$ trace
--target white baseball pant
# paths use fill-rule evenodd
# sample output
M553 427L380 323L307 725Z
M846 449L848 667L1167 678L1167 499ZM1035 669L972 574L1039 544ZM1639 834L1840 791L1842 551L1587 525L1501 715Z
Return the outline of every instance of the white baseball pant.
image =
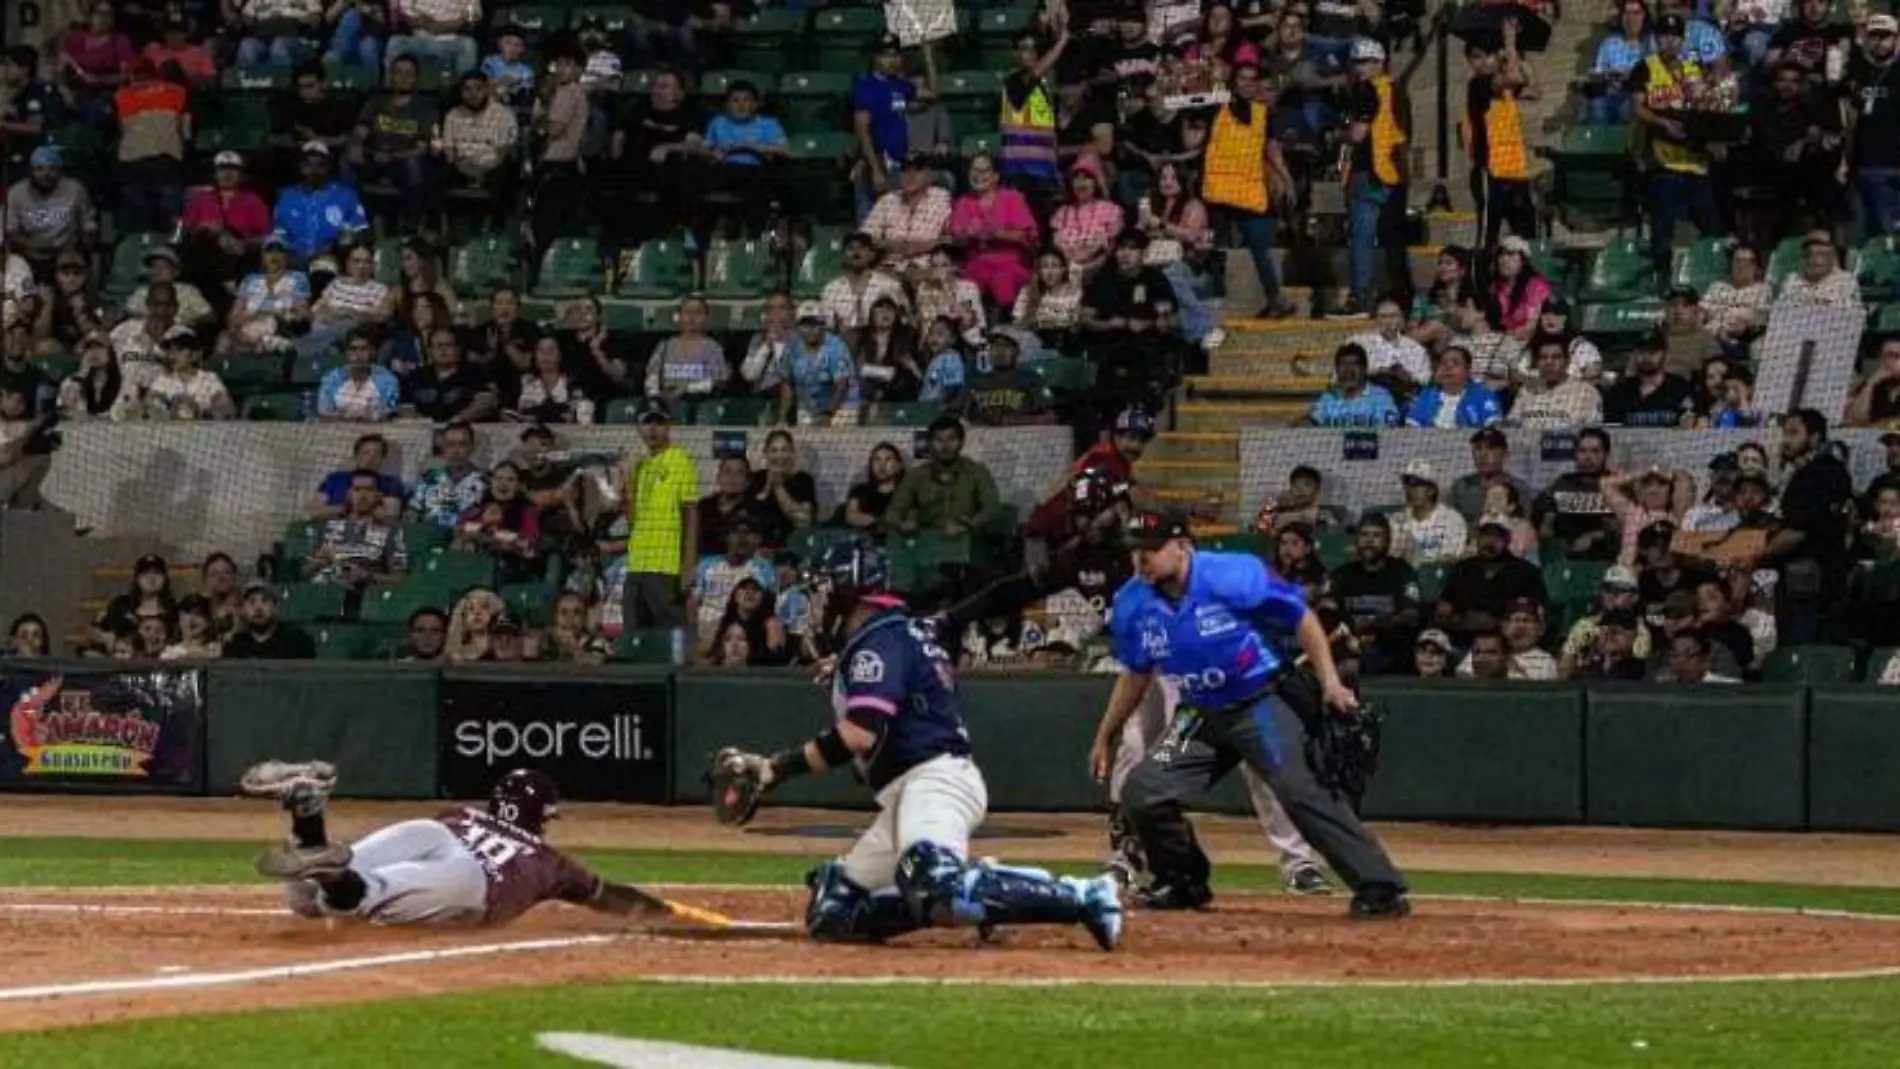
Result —
M971 835L986 817L987 787L979 769L970 758L945 755L920 764L885 786L875 797L880 810L872 825L842 859L844 875L859 887L873 892L893 888L899 861L910 847L924 840L953 853L967 863Z
M291 911L306 917L356 916L382 925L466 925L480 922L487 911L487 878L480 862L445 825L432 820L412 820L385 827L353 844L350 869L364 879L367 891L355 910L341 911L329 907L322 899L320 886L312 880L288 884L285 892Z
M1156 675L1135 713L1126 720L1110 772L1109 797L1111 803L1119 806L1123 786L1129 776L1171 727L1179 701L1178 688ZM1278 857L1279 867L1284 877L1299 868L1319 865L1317 855L1299 832L1264 780L1243 762L1239 767L1261 830Z

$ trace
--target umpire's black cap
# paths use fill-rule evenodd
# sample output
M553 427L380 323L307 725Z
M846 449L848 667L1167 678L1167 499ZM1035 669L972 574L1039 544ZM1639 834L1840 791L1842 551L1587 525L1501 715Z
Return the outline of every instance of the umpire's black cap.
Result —
M1133 516L1124 527L1124 536L1127 543L1134 548L1156 549L1175 539L1186 539L1192 537L1190 525L1185 514L1173 511L1144 511Z

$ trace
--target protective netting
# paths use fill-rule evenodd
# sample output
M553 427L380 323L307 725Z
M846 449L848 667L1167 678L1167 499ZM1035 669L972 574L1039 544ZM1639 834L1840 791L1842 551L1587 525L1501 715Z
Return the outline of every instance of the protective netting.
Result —
M303 516L307 499L327 473L351 467L352 443L371 430L388 438L391 456L386 470L411 486L430 463L434 430L425 423L358 424L186 423L69 424L45 487L46 496L100 536L155 538L186 560L220 549L245 562L268 550L290 522ZM971 429L963 452L990 468L1003 500L1026 512L1058 479L1068 464L1072 437L1066 428ZM853 483L862 480L871 449L889 441L910 457L915 433L909 428L796 429L801 465L817 482L821 518L829 517ZM711 493L716 466L715 448L744 447L755 466L760 465L766 430L677 427L673 439L697 459L702 493ZM571 453L637 457L645 454L631 426L558 427L559 447ZM475 462L486 467L507 458L518 447L521 428L511 425L478 426Z

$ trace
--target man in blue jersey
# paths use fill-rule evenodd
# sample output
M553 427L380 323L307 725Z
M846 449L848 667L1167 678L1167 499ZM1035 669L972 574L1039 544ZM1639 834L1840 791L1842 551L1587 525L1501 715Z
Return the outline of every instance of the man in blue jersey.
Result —
M1299 588L1270 576L1261 558L1245 553L1196 552L1184 517L1143 512L1125 530L1137 575L1119 590L1112 607L1111 630L1116 658L1123 665L1090 754L1091 770L1098 780L1106 779L1123 725L1158 677L1177 688L1181 698L1173 730L1154 747L1122 787L1123 815L1143 847L1155 884L1146 901L1150 908L1198 908L1210 902L1209 863L1181 809L1182 799L1202 795L1242 761L1262 776L1303 836L1354 892L1350 912L1357 917L1398 917L1410 911L1403 878L1344 798L1319 783L1305 761L1305 727L1292 702L1323 701L1319 715L1358 716L1357 697L1340 679L1324 627L1306 606ZM1279 645L1288 639L1298 646L1319 683L1317 698L1301 693Z
M1118 884L1111 878L1055 878L1045 871L968 861L969 837L987 813L987 788L972 753L951 663L928 629L889 594L889 565L881 549L852 542L826 548L813 563L813 599L822 609L821 635L837 653L826 660L837 718L830 728L800 745L766 756L727 748L715 758L713 777L721 798L721 819L742 824L753 815L759 795L788 778L849 764L876 793L879 816L845 856L821 864L806 876L811 892L805 928L817 940L873 943L925 927L974 926L986 932L999 925L1034 923L1082 925L1105 951L1116 948L1123 928Z

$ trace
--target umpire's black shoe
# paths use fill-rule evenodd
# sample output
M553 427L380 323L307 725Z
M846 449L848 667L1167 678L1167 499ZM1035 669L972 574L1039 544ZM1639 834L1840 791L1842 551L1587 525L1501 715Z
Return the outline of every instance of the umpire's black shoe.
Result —
M1205 910L1215 897L1207 884L1194 881L1180 882L1160 883L1136 895L1136 901L1141 909L1157 911L1182 910Z
M1350 904L1349 915L1356 919L1397 919L1408 915L1411 910L1410 902L1403 890L1393 884L1367 884L1358 888Z

